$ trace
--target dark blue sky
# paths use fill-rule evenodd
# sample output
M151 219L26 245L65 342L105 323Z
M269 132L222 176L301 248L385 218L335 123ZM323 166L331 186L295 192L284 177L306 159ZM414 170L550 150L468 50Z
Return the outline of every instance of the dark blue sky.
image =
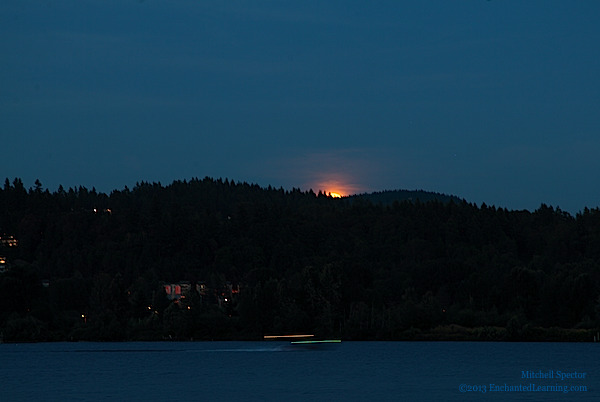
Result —
M38 179L50 190L81 185L108 193L143 180L168 184L175 180L212 176L278 187L335 191L347 194L394 189L420 189L456 195L474 203L535 211L543 202L573 213L600 205L600 78L600 2L478 0L462 1L261 1L64 0L52 1L0 1L0 179L20 177L28 188Z

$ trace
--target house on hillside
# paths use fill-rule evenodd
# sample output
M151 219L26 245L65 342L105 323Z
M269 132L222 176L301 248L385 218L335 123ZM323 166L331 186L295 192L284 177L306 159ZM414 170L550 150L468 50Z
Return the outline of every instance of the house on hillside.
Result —
M236 298L240 291L238 284L232 284L231 282L227 281L224 287L220 289L217 293L217 303L219 307L224 307L226 304L231 303Z
M14 236L10 235L7 235L3 234L5 235L0 235L0 245L2 245L8 247L14 247L18 246L18 241Z
M178 300L182 298L185 298L185 294L191 290L191 286L190 282L186 281L181 281L177 283L168 283L163 285L166 293L169 300Z

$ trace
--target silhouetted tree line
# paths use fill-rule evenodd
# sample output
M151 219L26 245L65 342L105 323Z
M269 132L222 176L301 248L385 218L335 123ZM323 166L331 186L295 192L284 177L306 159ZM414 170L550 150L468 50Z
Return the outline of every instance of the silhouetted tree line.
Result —
M367 196L336 199L320 193L284 190L218 179L205 178L174 182L168 186L144 182L109 195L81 187L48 191L38 182L27 190L20 179L7 180L0 192L0 236L18 238L18 247L0 244L0 255L6 258L9 269L0 275L0 329L5 341L49 340L198 339L261 339L263 334L306 333L350 339L405 339L438 327L482 328L481 335L494 340L496 328L504 328L502 339L527 339L539 328L597 329L600 325L600 209L586 209L575 216L545 205L533 212L474 205L445 195L425 202L401 192L384 193L385 198L373 203ZM192 289L180 302L168 301L162 282L203 282L213 293L229 282L240 284L240 294L223 304Z

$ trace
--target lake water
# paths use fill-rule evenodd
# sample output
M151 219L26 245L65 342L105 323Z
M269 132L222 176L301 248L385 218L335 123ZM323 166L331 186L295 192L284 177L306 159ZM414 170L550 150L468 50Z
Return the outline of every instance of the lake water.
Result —
M266 342L160 342L0 344L0 401L12 402L27 401L281 401L564 401L600 401L600 343L395 342L344 342L326 350L295 350L286 342ZM551 375L555 378L522 378L522 372L528 371L538 375ZM576 378L557 378L559 372ZM547 386L545 390L534 391L537 386ZM513 391L520 386L531 390ZM499 388L491 390L490 383Z

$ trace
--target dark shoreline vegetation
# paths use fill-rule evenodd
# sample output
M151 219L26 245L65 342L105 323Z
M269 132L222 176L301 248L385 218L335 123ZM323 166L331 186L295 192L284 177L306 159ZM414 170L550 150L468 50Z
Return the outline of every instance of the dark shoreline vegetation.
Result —
M0 188L0 331L3 342L163 340L260 340L264 334L311 333L318 337L360 340L593 341L600 328L600 209L586 209L575 216L544 204L533 212L474 205L456 197L424 192L391 191L337 199L318 192L280 189L211 178L176 181L166 187L158 183L138 183L135 188L103 194L87 188L44 190L39 180L28 190L18 178ZM164 284L183 285L185 298L168 299Z

